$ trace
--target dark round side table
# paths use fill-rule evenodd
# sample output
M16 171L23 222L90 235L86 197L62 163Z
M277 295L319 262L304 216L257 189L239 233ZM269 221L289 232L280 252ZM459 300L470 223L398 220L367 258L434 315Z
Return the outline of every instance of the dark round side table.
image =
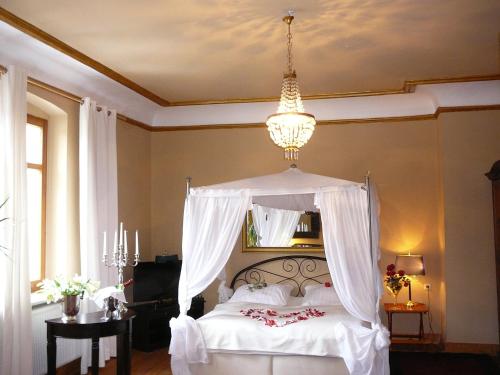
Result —
M130 375L131 371L131 321L135 316L135 312L129 309L126 313L122 314L122 319L111 319L107 321L101 320L104 312L98 312L78 315L76 321L63 322L61 318L46 320L47 328L47 353L48 375L56 375L56 337L76 339L92 339L92 374L97 375L99 371L99 339L103 337L116 336L117 350L117 374L122 375Z

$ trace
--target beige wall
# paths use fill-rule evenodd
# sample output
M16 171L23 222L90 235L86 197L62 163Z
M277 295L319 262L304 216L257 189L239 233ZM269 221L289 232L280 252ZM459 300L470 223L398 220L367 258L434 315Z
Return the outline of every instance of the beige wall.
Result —
M441 332L448 342L498 344L494 257L491 206L491 188L484 174L500 156L500 111L452 112L429 121L320 126L308 145L301 151L299 167L308 172L361 181L365 171L370 170L378 186L381 203L381 268L393 261L396 254L410 251L424 255L427 274L414 279L412 292L416 301L429 302L422 284L431 284L430 297L432 325L435 332ZM281 151L272 144L264 128L162 132L151 134L151 257L160 253L180 253L182 226L182 214L185 192L185 176L192 176L194 186L204 185L281 171L289 166L282 158ZM242 253L239 241L227 267L229 278L236 271L268 256L256 253ZM410 331L418 328L416 318L398 316L394 322L396 331ZM213 284L205 294L209 310L216 302L216 288ZM402 290L399 301L407 299L407 290ZM392 298L385 294L383 302L391 302Z
M412 122L357 125L320 126L308 145L301 151L299 167L305 171L347 179L361 181L366 171L370 170L379 188L382 207L382 228L381 241L383 252L382 266L392 262L396 253L411 250L425 254L428 275L415 283L414 292L417 301L426 301L420 281L433 284L434 288L431 294L434 316L440 317L440 287L441 273L438 225L438 162L436 154L438 138L436 121ZM281 171L288 167L289 163L283 160L281 151L270 142L266 128L240 129L164 132L152 134L152 232L152 253L159 253L166 249L173 253L179 252L181 240L182 214L185 192L185 176L193 176L193 186L197 186ZM267 256L251 253L242 253L239 242L228 266L228 273L231 277L237 270ZM209 309L216 302L214 287L207 293ZM399 318L395 326L407 327L414 322ZM440 331L440 319L434 319L434 330ZM399 300L405 299L408 295L406 289ZM385 296L384 300L390 301L390 296Z
M483 112L451 113L442 115L439 120L440 130L442 134L442 158L445 223L445 240L446 246L445 257L447 342L492 343L498 343L497 297L496 288L491 182L483 175L490 170L494 161L500 160L500 111L485 111Z
M151 180L150 167L150 132L119 120L117 120L117 129L118 183L119 220L123 222L132 233L139 229L140 237L140 246L144 253L144 258L148 260L150 245L151 210L150 193Z
M434 331L443 333L448 342L498 343L491 199L491 188L484 174L500 156L500 111L445 113L437 120L406 122L319 126L311 141L301 152L299 166L304 171L360 181L369 169L378 186L381 203L381 268L393 261L396 254L410 250L425 255L427 275L413 281L414 300L428 302L422 284L432 283L430 295ZM193 186L204 185L282 171L290 164L283 160L281 150L272 144L265 128L182 131L151 133L118 120L118 158L119 216L131 230L139 229L141 236L142 259L148 260L161 253L180 253L186 176L193 176ZM57 105L68 115L68 194L69 208L77 218L78 160L77 156L78 104L35 87L30 87L29 91ZM235 271L268 256L255 253L242 253L239 241L227 267L230 278ZM397 317L395 329L408 330L416 328L416 322L410 317ZM216 289L212 285L206 293L208 311L216 302ZM77 247L78 225L75 221L67 231ZM407 291L403 289L399 301L406 299ZM389 295L384 295L384 302L391 302Z
M135 230L139 230L140 238L141 260L149 260L150 256L151 200L150 189L151 185L150 162L150 145L151 133L138 127L132 126L118 119L117 124L117 150L118 172L118 192L119 220L124 222L124 224L131 233L135 233ZM132 278L133 274L132 268L125 269L125 280ZM126 295L128 300L132 301L132 288L126 288Z
M150 132L118 120L117 125L118 198L119 202L119 219L124 222L131 231L139 230L141 247L145 254L145 259L149 257L150 241L150 205L150 185L151 181L150 170ZM49 140L48 145L49 166L55 166L60 158L50 150L56 133L61 134L62 121L61 116L65 117L64 120L67 125L67 131L64 135L67 139L67 185L66 197L68 222L67 235L67 255L64 259L65 270L70 274L80 272L79 246L78 191L78 137L79 107L78 103L34 86L29 85L29 92L48 103L43 103L34 97L28 108L28 113L47 119L49 123ZM47 250L48 258L61 258L60 254L56 254L50 244L57 239L51 239L48 235ZM62 270L55 269L58 263L50 262L47 268L47 275L51 277ZM55 200L62 197L57 195L57 191L51 194L48 187L48 197L53 196L52 203L48 201L47 210L55 206ZM56 115L48 113L51 105L56 106L60 112ZM59 228L51 227L47 231L60 233ZM127 276L132 274L129 268ZM49 175L54 171L48 170ZM44 111L40 106L45 106Z

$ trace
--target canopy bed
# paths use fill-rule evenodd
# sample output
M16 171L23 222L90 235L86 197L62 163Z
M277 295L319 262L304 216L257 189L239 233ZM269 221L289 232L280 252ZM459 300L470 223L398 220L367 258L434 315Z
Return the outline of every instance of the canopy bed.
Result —
M306 173L292 167L285 172L215 185L188 189L185 205L182 242L183 260L178 293L180 316L171 320L172 339L170 344L171 364L174 375L223 374L237 372L242 375L245 367L253 373L276 375L295 373L307 362L307 372L317 368L316 373L361 374L385 375L389 373L388 352L388 333L381 323L377 312L382 291L378 263L378 204L375 191L367 176L365 184ZM253 294L253 287L262 287L254 270L250 272L251 286L239 286L229 302L220 304L210 313L196 321L187 315L192 298L203 291L218 277L221 281L219 293L223 302L233 291L225 285L226 277L224 269L237 240L247 211L253 204L280 209L311 211L319 209L321 213L326 264L323 276L334 282L329 291L334 292L339 301L337 306L319 306L291 301L290 294L308 297L307 285L322 282L315 278L304 279L302 273L311 269L307 264L299 263L298 274L285 280L292 286L285 288L283 280L267 285L271 281L266 278L263 290ZM249 305L244 303L262 293L273 301ZM252 334L250 340L241 337L240 332L253 332L262 331L262 335ZM236 277L231 284L233 288L242 280ZM221 327L232 327L220 336ZM274 301L276 296L285 298L283 303ZM293 260L289 260L284 267L291 267Z

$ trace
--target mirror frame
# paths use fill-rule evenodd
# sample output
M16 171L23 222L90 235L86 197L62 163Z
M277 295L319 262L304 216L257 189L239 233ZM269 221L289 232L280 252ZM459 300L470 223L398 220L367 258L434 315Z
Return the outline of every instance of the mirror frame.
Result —
M241 239L242 237L242 252L245 253L245 252L268 253L324 253L324 244L320 247L303 248L283 247L247 247L247 216L245 215L244 223L243 225Z

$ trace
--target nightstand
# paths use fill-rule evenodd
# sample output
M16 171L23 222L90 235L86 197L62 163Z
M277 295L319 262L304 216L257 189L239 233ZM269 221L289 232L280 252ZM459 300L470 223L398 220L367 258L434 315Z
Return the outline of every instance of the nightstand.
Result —
M420 340L422 340L424 336L423 319L423 314L427 314L429 310L427 305L420 303L416 303L412 308L408 308L405 304L400 303L396 304L390 303L384 303L384 309L387 314L388 318L388 326L390 333L390 338L395 337L400 337L417 338ZM419 314L420 318L419 325L419 335L411 334L393 334L392 329L392 318L393 314Z

